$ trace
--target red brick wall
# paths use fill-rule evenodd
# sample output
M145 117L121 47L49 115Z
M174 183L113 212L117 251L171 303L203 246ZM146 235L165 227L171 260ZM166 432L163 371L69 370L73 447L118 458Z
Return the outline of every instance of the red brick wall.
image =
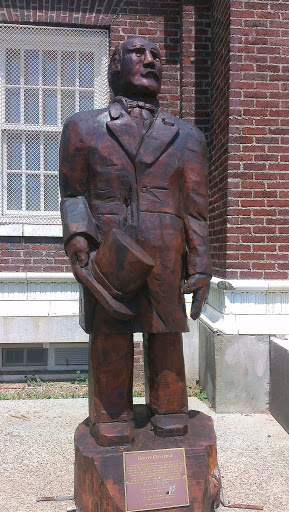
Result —
M57 238L37 237L0 237L0 272L71 272L71 268L67 257L64 252L62 239Z
M211 170L210 175L210 236L214 270L214 274L219 277L254 279L287 279L289 271L288 255L289 241L288 217L289 213L289 145L289 66L288 61L289 49L289 1L282 2L278 1L212 0L211 126L210 151Z
M181 15L180 46L181 53L180 64L180 111L179 113L180 117L192 122L195 120L194 102L192 101L195 95L195 68L194 64L195 56L195 34L194 25L195 21L194 16L195 9L193 0L181 0L180 5L181 3L180 11Z
M182 4L181 35L181 69L180 92L181 103L180 106L180 117L195 124L208 136L210 129L210 69L211 47L211 31L210 8L210 0L183 0Z
M211 130L209 142L210 158L210 176L209 185L210 197L209 226L211 250L213 265L213 274L224 278L226 274L226 246L227 236L226 232L227 198L228 160L229 116L229 103L230 81L229 69L230 63L230 0L212 0L211 15L212 32L211 37L211 119Z
M287 279L289 275L288 251L289 245L289 68L289 1L242 1L231 0L231 77L229 160L228 221L227 276L233 278L248 278Z
M5 22L28 23L32 22L95 27L110 27L111 48L128 36L141 35L154 39L160 46L164 62L164 76L161 102L163 107L184 118L193 121L208 134L211 164L210 179L210 235L215 276L236 278L287 278L289 269L288 259L289 233L288 223L289 153L288 145L289 111L289 67L288 63L289 29L289 1L265 0L259 1L231 0L160 0L157 4L153 1L128 0L78 1L61 1L49 2L50 10L43 8L47 3L38 2L38 9L30 10L31 2L17 2L5 0L0 9L0 20ZM8 239L1 238L0 270L18 270L40 264L34 254L43 243L46 247L42 270L47 269L53 260L53 270L67 270L60 240L21 240L17 255L8 257L7 248ZM12 255L16 250L16 240L10 240ZM10 266L4 268L3 260Z

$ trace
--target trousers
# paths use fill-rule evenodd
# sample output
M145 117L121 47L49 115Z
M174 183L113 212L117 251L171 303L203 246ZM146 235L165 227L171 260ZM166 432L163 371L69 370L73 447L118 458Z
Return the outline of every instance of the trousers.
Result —
M133 334L100 334L90 334L89 353L89 408L90 426L108 422L126 422L131 420L133 415L133 367L134 357ZM181 333L155 333L144 335L144 361L146 392L146 404L151 414L163 414L186 413L188 409L182 339Z

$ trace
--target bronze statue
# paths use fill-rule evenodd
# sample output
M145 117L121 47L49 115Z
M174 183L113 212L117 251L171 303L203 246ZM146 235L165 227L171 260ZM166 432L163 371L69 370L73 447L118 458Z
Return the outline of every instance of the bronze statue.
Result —
M134 437L132 417L133 349L133 332L144 332L145 368L147 389L146 400L155 433L160 436L185 435L187 428L187 398L181 333L188 331L183 293L193 293L191 317L197 319L208 294L211 270L207 230L207 150L204 136L197 128L159 109L157 97L160 91L162 70L160 52L154 43L142 38L129 39L114 51L109 67L109 81L114 98L108 108L77 113L68 120L63 129L60 151L60 169L61 209L64 231L64 243L75 276L81 284L80 311L80 324L90 335L89 370L89 416L90 432L99 444L105 446L130 443Z

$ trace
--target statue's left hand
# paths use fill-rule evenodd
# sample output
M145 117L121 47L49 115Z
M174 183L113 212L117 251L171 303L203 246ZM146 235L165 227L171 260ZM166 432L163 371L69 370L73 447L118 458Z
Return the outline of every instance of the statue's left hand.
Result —
M78 265L81 268L87 266L89 259L89 245L87 239L82 236L76 236L70 240L66 247L66 251L69 258L74 276Z
M207 300L209 294L210 282L211 276L207 274L194 274L188 279L183 289L183 293L186 294L193 293L193 297L192 302L191 311L190 315L193 320L196 320L200 316L204 302Z

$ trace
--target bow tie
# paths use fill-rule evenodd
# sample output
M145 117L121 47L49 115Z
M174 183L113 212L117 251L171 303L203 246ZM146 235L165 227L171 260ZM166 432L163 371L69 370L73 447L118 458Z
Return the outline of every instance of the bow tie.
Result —
M126 99L127 108L130 110L136 108L148 110L153 115L155 115L157 111L157 107L154 105L141 101L136 100Z

